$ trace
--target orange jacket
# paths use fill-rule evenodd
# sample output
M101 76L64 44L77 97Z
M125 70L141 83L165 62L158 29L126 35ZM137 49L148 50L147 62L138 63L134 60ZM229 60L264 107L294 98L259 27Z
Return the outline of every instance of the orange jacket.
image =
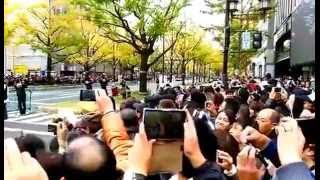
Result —
M128 169L128 149L132 147L133 143L129 138L129 137L123 124L123 122L119 114L114 112L103 116L102 121L102 127L103 127L105 143L108 145L113 152L116 158L117 164L117 168L122 170L125 171Z

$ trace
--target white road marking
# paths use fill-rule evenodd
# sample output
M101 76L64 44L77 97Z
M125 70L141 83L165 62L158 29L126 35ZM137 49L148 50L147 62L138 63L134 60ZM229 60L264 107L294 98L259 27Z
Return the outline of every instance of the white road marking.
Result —
M46 115L48 116L42 116L37 118L29 119L21 121L22 122L29 122L27 123L31 122L29 123L34 122L46 122L47 123L51 121L51 119L55 116L51 115Z
M81 96L78 94L76 95L67 96L59 97L55 97L43 99L32 100L32 102L46 101L49 100L63 99L73 97L77 97Z
M27 115L14 118L10 118L5 121L10 121L8 122L12 121L16 122L17 121L21 121L27 119L33 118L41 116L45 116L49 114L48 113L41 112L37 113Z
M33 134L44 135L53 136L55 135L51 132L36 131L30 130L25 130L17 128L6 128L5 126L4 131L17 132L21 132L21 131L25 134Z

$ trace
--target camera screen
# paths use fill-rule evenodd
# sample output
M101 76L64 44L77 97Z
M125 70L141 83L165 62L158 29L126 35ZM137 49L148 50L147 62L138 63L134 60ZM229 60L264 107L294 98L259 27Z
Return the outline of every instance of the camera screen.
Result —
M80 101L93 101L97 100L95 98L95 92L92 90L81 90L80 93Z
M281 92L281 88L277 87L275 88L275 92Z
M183 139L184 135L184 130L183 123L185 122L186 116L185 112L184 111L174 110L170 111L156 110L145 109L144 116L144 125L146 133L148 139Z

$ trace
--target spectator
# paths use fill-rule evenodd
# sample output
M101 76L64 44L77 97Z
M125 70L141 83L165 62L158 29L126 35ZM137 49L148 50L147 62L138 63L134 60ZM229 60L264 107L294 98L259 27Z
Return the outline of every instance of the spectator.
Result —
M137 113L135 110L127 108L120 110L121 119L123 120L124 125L126 128L127 133L130 137L130 139L133 139L135 134L138 132L139 123Z
M292 94L288 99L288 94L283 87L281 92L276 92L274 87L267 90L272 86L280 86L276 81L269 78L268 82L270 86L265 88L265 92L259 91L252 93L248 101L249 92L244 88L240 88L236 95L233 90L223 90L219 93L213 93L211 88L202 87L206 94L202 93L196 88L183 89L167 87L163 92L147 97L146 105L132 98L127 99L121 106L119 113L115 112L115 102L101 89L96 95L97 112L88 113L74 121L72 127L66 122L57 122L57 135L50 143L50 152L45 151L45 145L42 140L33 135L22 136L16 139L17 145L5 139L5 172L5 179L21 179L25 180L50 179L54 180L91 179L169 179L180 178L230 180L261 180L280 179L305 180L314 179L315 155L315 140L316 134L312 128L305 128L310 126L314 127L313 122L306 124L299 121L300 129L296 120L283 116L290 113L293 117L304 117L315 113L314 94L308 95L298 95ZM181 92L180 103L185 105L187 117L184 126L183 149L178 148L182 159L182 172L177 172L150 174L151 157L155 159L154 148L160 144L158 140L148 139L142 123L143 111L144 107L171 108L177 108L174 101ZM18 162L24 161L33 162L28 168ZM267 94L267 99L265 104L260 98ZM247 83L245 78L241 78L242 87ZM175 155L173 150L166 149L170 155ZM28 151L28 153L20 153L17 147L22 151ZM227 94L225 100L222 94Z
M161 100L160 100L159 104L159 108L162 109L176 109L176 105L173 100L169 99L163 99Z
M28 134L24 136L21 136L15 139L20 151L22 152L26 151L26 152L30 153L31 157L36 158L37 152L42 151L44 151L46 147L44 141L35 135Z
M257 116L256 121L258 125L258 128L259 132L267 136L272 139L275 139L277 136L275 130L276 124L277 126L280 121L280 116L278 112L272 109L264 109L260 111Z
M225 109L225 110L219 113L215 121L215 128L217 129L229 131L229 130L232 126L232 124L236 121L236 117L233 111L229 109Z
M239 101L240 99L240 104L248 104L248 99L250 94L249 93L247 89L245 88L240 88L238 91Z
M215 106L215 110L218 111L220 106L221 106L222 102L223 104L224 99L223 95L218 92L215 94L214 93L213 102Z
M221 152L219 153L218 154L218 158L220 158L219 154L221 153L222 159L226 161L225 163L228 164L229 167L225 167L225 164L224 164L220 162L217 163L225 169L226 169L230 171L232 167L229 166L233 165L233 162L236 162L236 157L237 155L240 151L238 144L238 143L234 137L230 135L228 131L220 130L214 130L214 133L217 138L218 146L218 148L217 149ZM228 158L231 157L232 159Z
M105 90L108 95L107 90L108 80L105 73L103 73L103 74L99 81L100 81L100 84L101 88Z
M66 166L66 171L65 178L68 180L79 180L84 179L82 180L93 179L106 179L104 178L113 179L117 179L116 162L113 152L106 146L98 140L90 136L81 136L71 141L66 152L64 156L64 162Z

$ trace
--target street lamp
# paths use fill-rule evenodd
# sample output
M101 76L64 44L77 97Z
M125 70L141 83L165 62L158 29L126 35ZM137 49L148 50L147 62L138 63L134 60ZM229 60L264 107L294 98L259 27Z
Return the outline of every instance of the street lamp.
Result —
M268 9L272 9L271 8L270 4L271 6L270 1L271 0L259 0L260 4L260 10L265 11L270 10Z
M239 0L230 0L230 9L231 13L238 11L238 6Z
M283 46L285 49L289 49L290 47L291 42L288 38L288 40L286 40L283 42Z

